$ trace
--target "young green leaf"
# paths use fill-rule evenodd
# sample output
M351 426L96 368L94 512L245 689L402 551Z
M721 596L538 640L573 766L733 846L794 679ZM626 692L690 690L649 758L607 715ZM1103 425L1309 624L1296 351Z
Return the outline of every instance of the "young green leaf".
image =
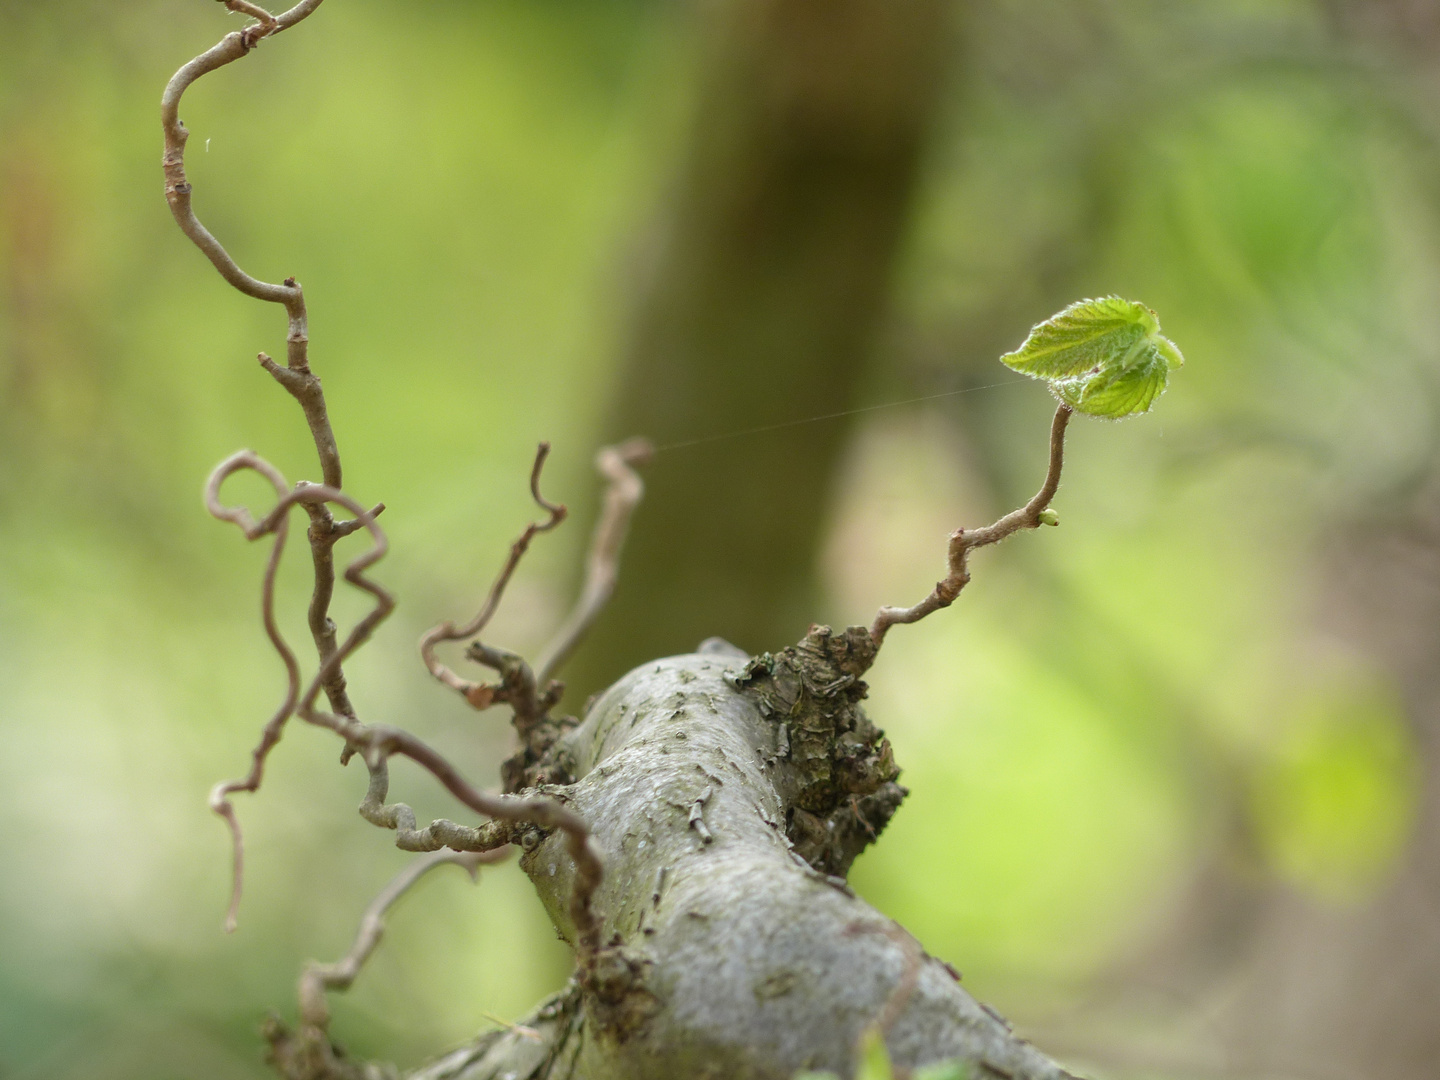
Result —
M1147 412L1166 387L1169 371L1184 364L1179 348L1161 334L1157 314L1141 304L1113 296L1099 299L1079 301L1034 327L1019 349L1000 357L1003 363L1021 373L1047 381L1056 397L1078 412L1115 419Z

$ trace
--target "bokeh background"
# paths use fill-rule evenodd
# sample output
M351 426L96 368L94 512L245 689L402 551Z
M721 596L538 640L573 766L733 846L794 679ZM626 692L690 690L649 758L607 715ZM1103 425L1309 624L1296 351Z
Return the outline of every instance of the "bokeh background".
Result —
M348 671L362 716L413 728L488 784L509 743L502 715L475 714L424 676L413 643L428 624L470 614L529 510L524 480L537 439L556 444L546 487L573 507L576 522L536 543L494 628L494 641L533 652L567 608L598 493L589 458L606 439L641 432L661 443L615 604L570 668L571 708L634 664L719 633L752 650L783 647L812 621L865 622L880 603L913 603L940 575L948 530L991 520L1039 483L1050 400L995 362L1033 323L1079 297L1117 293L1150 303L1189 360L1150 417L1073 425L1061 525L977 556L974 583L950 612L891 634L870 695L914 792L854 882L1045 1048L1097 1076L1422 1079L1440 1059L1440 171L1440 8L1426 0L902 0L554 0L331 0L307 23L191 89L184 106L197 211L253 274L301 279L351 492L385 504L393 551L379 571L403 605ZM252 856L239 933L220 933L229 864L223 827L204 807L211 784L240 772L283 683L257 623L261 552L203 514L198 490L215 461L251 445L298 479L315 473L299 411L252 359L283 350L282 314L226 288L173 225L161 194L158 94L172 70L238 22L202 0L2 2L0 28L0 1077L101 1079L263 1076L257 1025L268 1007L290 1016L299 964L343 952L365 903L407 858L353 813L364 784L325 732L291 730L259 795L238 801ZM409 1064L526 1009L565 979L569 959L513 863L465 876L439 871L397 909L381 952L336 1009L335 1034L356 1052ZM400 766L394 791L424 814L455 813L424 778ZM291 638L303 643L304 559L291 557L282 586ZM749 429L862 408L848 416L758 432Z

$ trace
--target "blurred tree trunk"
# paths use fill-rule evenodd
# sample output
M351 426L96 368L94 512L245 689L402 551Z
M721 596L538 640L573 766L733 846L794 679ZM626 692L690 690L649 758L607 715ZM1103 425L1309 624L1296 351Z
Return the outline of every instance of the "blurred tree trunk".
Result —
M1226 1026L1231 1060L1254 1070L1320 1077L1365 1077L1369 1080L1428 1080L1440 1073L1440 781L1440 491L1439 484L1397 525L1341 530L1353 541L1334 553L1326 578L1334 598L1325 613L1327 626L1385 662L1403 690L1420 761L1420 796L1414 833L1394 880L1367 904L1352 908L1325 907L1286 890L1272 889L1260 910L1242 991L1228 1005Z
M686 159L638 292L625 362L606 430L615 438L644 433L660 446L849 408L881 320L950 39L945 0L726 0L705 13L708 48ZM848 427L832 421L660 453L647 472L648 493L626 553L622 583L593 641L569 674L577 691L590 691L646 659L687 651L708 635L721 635L748 649L772 649L803 634L814 608L807 585L829 492L831 472Z

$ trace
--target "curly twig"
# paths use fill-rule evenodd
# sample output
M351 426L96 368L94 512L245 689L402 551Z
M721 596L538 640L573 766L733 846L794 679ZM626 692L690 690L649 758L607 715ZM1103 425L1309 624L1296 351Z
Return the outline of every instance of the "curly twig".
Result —
M308 366L308 320L302 288L292 277L277 285L258 280L244 272L215 237L201 224L192 207L193 189L185 174L184 149L189 135L177 113L185 89L202 76L248 54L262 39L294 26L317 8L322 0L305 0L277 18L247 0L225 0L226 7L259 20L241 31L226 35L217 45L180 68L168 83L162 98L162 123L165 139L164 165L166 199L180 228L211 261L224 279L243 294L285 306L288 315L287 366L281 367L262 351L258 361L301 406L317 450L324 484L337 489L342 486L342 468L319 377ZM336 652L335 626L327 614L334 587L333 544L359 527L357 522L337 523L323 504L306 504L312 520L309 532L315 581L309 613L309 625L322 665ZM324 687L333 710L354 716L341 667L332 666Z
M528 685L529 700L515 698L504 683L500 686L478 683L459 676L436 657L434 648L441 643L458 640L478 634L494 615L513 574L535 535L552 530L564 521L568 511L564 505L550 503L540 493L539 482L544 463L550 451L549 442L540 442L529 479L532 499L550 515L542 522L531 522L511 546L510 553L480 609L470 621L460 626L448 621L433 628L420 639L420 651L423 662L436 679L460 693L474 708L482 710L500 701L511 700L518 713L541 710L541 704L535 697L536 680L523 660L506 653L523 667L523 683ZM477 657L481 661L501 671L500 650L495 650L496 663Z
M213 470L203 494L207 509L215 518L236 524L251 541L272 532L275 536L262 587L262 614L267 634L286 667L288 680L286 697L263 731L262 738L252 754L252 768L245 778L219 784L211 794L210 807L227 821L232 835L234 869L231 901L226 916L226 931L234 931L243 884L243 835L228 796L237 791L258 791L268 755L280 738L289 715L298 711L308 722L321 723L313 711L314 697L346 657L358 648L395 605L389 592L365 578L362 571L385 554L386 538L374 524L374 515L325 485L298 485L293 491L278 470L250 450L233 454ZM280 632L274 616L274 580L288 534L288 511L294 504L312 505L321 500L341 502L357 514L356 521L370 528L377 542L374 548L351 563L345 572L346 579L376 597L376 608L355 626L343 649L331 650L303 696L299 692L299 668L294 654ZM219 489L231 474L244 470L256 471L269 480L280 497L270 513L258 522L245 507L226 507L219 499Z
M277 18L259 13L260 23L226 35L219 43L181 67L168 83L162 96L162 124L165 136L164 166L166 199L180 228L211 261L224 279L242 293L257 299L284 305L290 318L288 337L290 367L304 370L307 339L305 307L301 287L290 278L281 286L261 281L244 272L219 242L196 217L191 204L192 186L187 180L184 167L184 148L189 135L178 115L179 103L186 89L200 77L248 54L263 38L286 30L312 13L323 0L304 0ZM242 7L237 0L227 0L227 8L254 14L260 11L247 4ZM332 480L338 486L338 470Z
M161 97L166 198L177 224L231 285L247 296L285 306L288 318L286 367L261 352L259 362L301 405L317 449L324 483L289 486L279 471L249 450L234 454L214 470L205 489L206 506L215 517L238 525L249 540L275 534L261 595L266 632L287 668L288 686L285 700L266 726L246 778L217 786L210 803L232 828L235 876L227 927L233 928L243 877L243 839L228 794L259 789L266 760L291 714L338 733L347 745L341 762L358 752L364 756L373 778L362 811L369 820L402 830L401 843L420 833L407 806L385 807L388 756L401 753L426 768L468 808L499 821L563 829L577 870L571 908L583 960L598 946L598 925L590 910L590 898L601 879L601 863L589 843L589 829L579 817L548 799L491 796L475 790L444 758L414 736L394 728L361 724L348 700L342 666L394 609L394 596L364 573L387 552L388 542L375 520L384 504L368 510L342 492L340 460L319 379L309 370L307 316L302 288L292 277L277 286L247 275L195 215L183 157L188 134L177 113L183 93L196 79L247 54L264 38L288 29L312 13L323 0L304 0L277 18L248 0L222 0L229 10L253 16L258 22L226 37L178 70ZM274 578L288 533L288 513L299 505L311 518L309 533L316 576L308 620L321 662L302 695L297 662L274 620ZM345 567L345 580L374 597L374 607L351 628L343 643L328 613L334 586L333 546L339 539L362 528L371 534L372 546ZM489 619L533 534L555 527L565 516L565 508L547 503L537 490L540 469L549 447L542 443L531 477L531 492L551 518L531 526L516 545L481 614L458 637L477 632ZM244 507L227 507L219 501L219 488L231 474L248 468L268 478L279 496L273 508L258 522ZM505 828L430 827L429 836L493 848L509 841ZM337 523L328 507L342 505L354 519ZM333 710L327 713L314 708L322 688Z
M967 564L970 550L1001 541L1022 528L1037 528L1042 522L1042 512L1047 509L1058 488L1063 462L1064 436L1072 410L1068 405L1060 404L1051 425L1049 466L1043 486L1028 503L988 526L972 530L958 529L949 537L948 574L923 601L909 608L881 607L870 630L871 638L878 649L888 630L892 625L913 623L953 603L970 578Z
M233 853L232 891L225 921L226 932L233 932L237 925L239 903L243 888L244 852L242 829L228 796L241 791L255 793L263 779L264 767L269 753L281 738L285 724L294 711L299 695L300 672L297 659L279 631L274 612L274 590L276 574L288 532L288 520L282 520L275 529L275 539L267 562L262 585L262 618L268 638L281 658L287 672L287 688L285 698L263 730L261 740L252 753L252 766L244 778L222 782L213 789L209 800L212 810L225 820L231 832ZM206 505L216 517L232 521L247 530L248 513L242 508L230 510L220 505L213 490L207 486ZM246 465L265 476L275 487L278 495L283 496L288 486L280 474L256 455L248 455Z
M388 770L383 764L386 758L398 754L409 758L430 772L458 800L479 814L517 825L533 825L565 832L566 846L577 870L571 896L570 913L577 937L575 943L583 966L599 946L599 922L591 909L591 899L603 876L602 864L590 840L590 830L584 820L554 800L540 796L493 795L476 790L438 753L407 731L379 725L363 728L357 739L364 743L364 757L371 771L371 784L361 811L372 823L392 829L415 819L406 804L384 805L388 784ZM465 832L459 845L465 849L503 844L516 839L512 830L482 829ZM435 822L430 833L443 841L444 826L454 823Z
M423 829L419 828L413 809L404 803L387 804L389 781L388 759L381 755L369 766L370 778L366 795L359 808L360 815L373 825L397 831L396 846L402 850L421 852L434 851L445 848L460 852L488 852L507 847L513 840L513 825L510 821L494 820L477 827L463 826L447 819L436 819Z
M474 881L478 881L478 867L483 863L495 862L504 857L504 851L485 853L438 852L418 857L403 870L375 897L362 916L353 944L344 957L332 963L308 962L300 976L298 993L301 1022L324 1031L328 1026L330 1016L326 992L348 990L380 942L384 932L386 913L421 877L438 866L452 863L465 869Z
M602 513L591 542L584 587L570 614L545 648L537 665L535 679L542 686L548 683L582 640L612 594L618 574L619 559L633 514L644 495L644 483L633 467L648 463L654 449L648 440L637 437L615 446L602 448L596 456L596 469L608 481Z
M384 827L413 829L413 811L407 822L399 808L383 806L388 787L387 758L397 754L410 758L428 771L463 804L481 815L518 825L529 824L563 831L577 871L570 910L583 963L599 945L599 930L589 902L603 875L600 860L589 841L589 828L581 818L550 799L490 795L477 790L439 753L408 732L384 725L365 725L347 714L319 712L314 705L327 676L363 644L394 607L393 595L365 575L365 571L387 553L388 541L371 513L344 493L324 485L300 485L289 491L280 473L251 451L240 451L214 469L206 489L206 505L216 517L237 524L249 540L275 532L278 546L287 512L296 505L332 503L345 507L372 536L373 546L353 560L343 572L346 580L375 598L375 607L358 621L333 655L318 669L293 710L306 722L332 730L346 742L342 761L359 752L371 770L371 784L361 811L368 820ZM224 479L242 469L253 469L268 477L283 494L271 511L258 521L244 507L225 507L217 496ZM466 836L484 834L485 849L510 842L511 834L504 829L466 830ZM276 630L272 639L280 649L285 645Z

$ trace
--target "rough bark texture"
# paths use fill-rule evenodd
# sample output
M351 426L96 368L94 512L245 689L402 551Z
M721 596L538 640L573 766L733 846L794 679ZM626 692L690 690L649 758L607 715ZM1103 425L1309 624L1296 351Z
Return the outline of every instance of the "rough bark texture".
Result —
M816 626L797 647L753 658L717 640L700 652L645 664L609 689L553 752L576 782L547 790L590 823L607 872L595 902L603 920L603 947L590 971L523 1022L541 1038L516 1030L491 1034L415 1074L415 1080L531 1080L548 1077L624 1080L781 1080L806 1067L851 1074L856 1038L891 1006L903 1004L886 1037L893 1058L903 1067L960 1057L974 1063L973 1076L1058 1080L1070 1075L1012 1034L1007 1024L964 992L949 967L924 955L894 924L852 893L840 874L882 828L905 795L888 744L859 707L874 649L864 627L837 634ZM561 934L573 938L567 903L574 870L560 835L526 837L523 864ZM896 988L914 984L900 1002Z

